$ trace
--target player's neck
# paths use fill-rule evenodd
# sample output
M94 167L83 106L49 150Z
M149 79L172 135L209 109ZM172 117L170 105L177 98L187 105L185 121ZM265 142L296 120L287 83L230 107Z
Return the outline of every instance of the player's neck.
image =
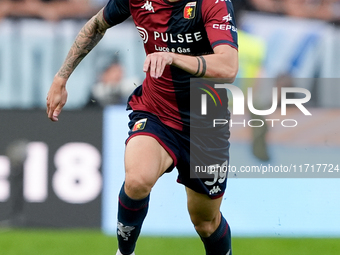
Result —
M168 0L168 2L177 2L182 0Z

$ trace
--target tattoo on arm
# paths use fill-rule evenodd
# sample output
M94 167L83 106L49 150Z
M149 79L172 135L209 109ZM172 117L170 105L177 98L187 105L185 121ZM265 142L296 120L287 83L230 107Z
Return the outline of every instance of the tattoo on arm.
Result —
M71 75L74 70L83 59L98 43L102 39L104 35L106 30L110 27L103 18L102 11L100 11L97 15L87 22L78 34L62 66L56 75L67 79Z
M203 56L199 56L199 59L203 60L202 61L202 71L200 75L198 76L200 77L204 77L204 76L206 72L206 61Z
M198 62L198 67L196 73L192 74L196 76L196 74L197 76L200 70L200 60L197 56L196 58Z
M203 56L200 56L196 57L196 58L198 62L198 67L196 73L192 74L198 77L204 77L204 76L206 72L206 61ZM202 64L202 70L200 70L201 68L201 62Z

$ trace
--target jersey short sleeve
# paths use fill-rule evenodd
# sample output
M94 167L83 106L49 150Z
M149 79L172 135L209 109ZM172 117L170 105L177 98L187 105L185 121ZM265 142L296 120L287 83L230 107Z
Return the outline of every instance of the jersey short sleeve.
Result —
M237 37L237 30L236 25L233 8L231 0L202 0L202 16L206 31L212 48L222 44L227 44L237 49L238 48Z
M131 15L129 5L129 0L110 0L105 7L103 13L105 21L110 25L114 26L122 22L127 19Z

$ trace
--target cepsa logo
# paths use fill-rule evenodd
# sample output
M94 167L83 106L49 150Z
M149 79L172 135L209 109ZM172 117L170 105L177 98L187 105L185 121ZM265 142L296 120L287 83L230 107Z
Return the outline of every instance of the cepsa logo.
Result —
M237 32L237 28L233 25L229 23L233 20L233 19L230 13L222 18L222 23L213 24L212 28L213 27L215 29L226 31L230 30L234 32Z
M230 30L234 32L237 32L237 28L235 26L227 24L213 24L213 28L216 29L225 31Z
M287 116L287 105L295 105L304 115L308 116L312 115L303 104L309 102L311 98L311 93L307 89L294 87L283 88L281 90L281 116ZM213 88L207 85L220 101L222 107L222 102L215 89L225 89L229 90L233 98L232 111L234 115L245 115L245 96L240 88L234 85L228 84L215 84ZM252 88L248 88L247 101L248 110L252 113L259 116L267 116L275 112L278 106L278 88L272 88L272 105L270 109L262 110L255 109L253 102L253 93ZM260 127L264 126L264 121L260 119L252 119L246 122L245 118L243 122L233 123L232 118L231 120L223 119L213 119L213 127L230 123L232 126L236 124L246 127L246 124L251 127ZM201 94L201 115L207 115L208 111L207 94L211 97L216 107L217 105L215 98L211 92L204 88L198 88L205 92L205 94ZM276 119L265 119L265 121L270 123L273 128L276 122L280 121L283 127L296 127L299 123L294 119L286 119L282 120ZM304 94L304 98L297 98L293 99L287 98L287 93L299 93ZM258 123L258 125L254 125L254 123Z

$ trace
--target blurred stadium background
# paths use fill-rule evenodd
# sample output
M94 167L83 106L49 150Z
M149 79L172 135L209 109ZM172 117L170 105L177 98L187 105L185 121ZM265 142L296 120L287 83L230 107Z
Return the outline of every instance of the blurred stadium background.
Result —
M79 66L68 82L69 99L59 123L50 123L44 112L46 95L52 80L80 28L87 21L82 17L63 17L59 19L16 14L4 15L4 4L0 2L0 58L0 254L113 254L116 250L115 232L117 195L124 177L123 168L124 143L127 133L127 113L122 103L144 76L141 69L145 56L141 39L131 20L109 30L104 38ZM233 242L234 254L340 254L340 202L340 173L335 167L340 167L340 78L340 57L339 1L296 1L295 10L291 5L292 1L239 1L235 0L235 8L243 10L237 13L240 36L240 70L237 82L242 89L254 87L256 104L262 108L271 104L271 88L276 86L305 88L313 94L306 106L313 116L305 116L296 108L290 107L285 118L299 121L296 128L285 128L278 124L261 130L235 125L232 129L231 165L237 166L299 166L325 164L334 166L332 173L322 175L310 172L296 176L280 174L268 178L231 175L221 210L226 215L235 237ZM187 213L184 188L176 183L176 171L162 177L153 190L149 212L137 250L138 254L203 254L203 248L192 227ZM104 90L103 85L108 70L114 70L114 89ZM270 118L283 119L278 109ZM114 100L102 98L104 93L114 96ZM308 6L308 12L297 4ZM242 122L240 118L235 116L235 121Z

